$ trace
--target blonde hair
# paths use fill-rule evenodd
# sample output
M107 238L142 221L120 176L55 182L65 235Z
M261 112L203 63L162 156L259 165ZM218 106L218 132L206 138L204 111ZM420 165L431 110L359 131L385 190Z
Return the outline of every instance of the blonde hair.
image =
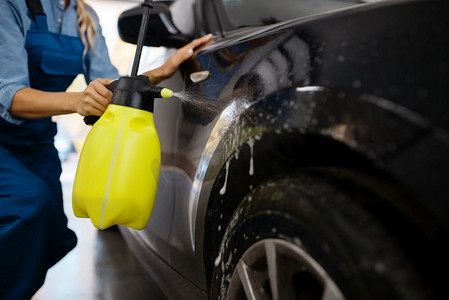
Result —
M76 6L77 20L78 29L80 33L81 40L85 48L85 54L88 49L93 49L97 33L97 24L90 13L88 12L86 3L82 0L76 0L77 4Z

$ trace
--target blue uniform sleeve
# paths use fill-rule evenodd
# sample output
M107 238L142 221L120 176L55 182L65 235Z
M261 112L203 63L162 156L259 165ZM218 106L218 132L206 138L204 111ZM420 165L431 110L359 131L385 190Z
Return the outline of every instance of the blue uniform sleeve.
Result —
M23 120L11 116L9 111L13 98L17 91L30 86L29 82L27 54L25 47L26 29L30 25L25 22L30 22L26 14L27 11L25 1L22 1L25 6L21 6L20 2L16 1L1 0L0 3L0 117L11 123L20 124Z
M91 50L89 50L86 56L86 71L85 78L88 83L98 78L110 78L114 79L120 76L116 68L112 64L110 60L108 51L105 40L103 36L101 27L99 24L98 18L94 11L90 8L90 12L96 21L98 25L98 33L95 42L94 48Z

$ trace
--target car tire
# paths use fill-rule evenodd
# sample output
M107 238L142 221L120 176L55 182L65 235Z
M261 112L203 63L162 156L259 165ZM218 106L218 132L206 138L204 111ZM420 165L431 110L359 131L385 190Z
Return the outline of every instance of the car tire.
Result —
M252 190L236 209L226 230L215 262L210 295L210 299L409 299L424 299L420 281L411 263L407 260L395 238L389 235L388 231L358 200L375 195L369 191L357 189L344 189L328 176L323 176L313 172L305 172L294 177L268 182Z

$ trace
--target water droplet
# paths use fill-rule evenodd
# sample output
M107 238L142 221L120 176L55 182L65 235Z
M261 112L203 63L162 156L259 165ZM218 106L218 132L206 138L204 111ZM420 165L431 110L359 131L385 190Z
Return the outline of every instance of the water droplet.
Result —
M239 214L235 214L232 218L230 224L231 230L237 223L239 218Z
M254 160L253 156L254 152L254 145L255 139L250 139L248 142L249 147L250 145L250 165L249 174L250 176L254 175Z
M341 55L337 56L337 61L340 62L344 62L345 60L345 56Z
M386 271L386 267L384 263L380 262L376 262L378 263L375 263L374 268L377 271L375 272L382 273Z
M221 251L218 256L216 258L214 263L215 267L219 267L218 266L221 260Z
M227 184L228 176L230 161L228 160L226 163L226 168L225 181L223 186L219 193L221 194L219 195L224 195L226 192L226 188Z
M294 243L299 246L302 246L302 242L299 238L295 237L293 240Z
M231 253L229 255L228 261L226 262L225 267L227 270L231 264L233 255L231 251ZM228 281L230 280L228 279L227 279Z
M360 88L362 86L362 82L359 80L354 80L352 84L354 88Z

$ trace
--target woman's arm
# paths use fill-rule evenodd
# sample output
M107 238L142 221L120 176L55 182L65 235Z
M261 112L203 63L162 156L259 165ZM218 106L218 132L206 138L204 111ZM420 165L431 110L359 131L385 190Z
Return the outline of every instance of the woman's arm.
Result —
M112 79L98 79L91 82L83 92L46 92L30 88L24 88L20 90L14 95L10 109L10 113L13 117L24 118L38 118L71 113L78 113L84 116L92 115L101 116L106 109L112 97L112 92L106 86L112 82Z
M77 113L83 116L95 115L100 117L106 109L112 98L112 92L107 87L113 80L100 78L91 82L83 92L46 92L30 88L24 88L20 90L14 95L10 109L11 116L19 118L39 118L57 115L73 113ZM212 35L207 35L194 40L185 46L177 50L173 56L162 66L153 70L143 73L149 77L151 83L156 84L174 74L178 68L180 64L188 59L207 45L212 42Z

